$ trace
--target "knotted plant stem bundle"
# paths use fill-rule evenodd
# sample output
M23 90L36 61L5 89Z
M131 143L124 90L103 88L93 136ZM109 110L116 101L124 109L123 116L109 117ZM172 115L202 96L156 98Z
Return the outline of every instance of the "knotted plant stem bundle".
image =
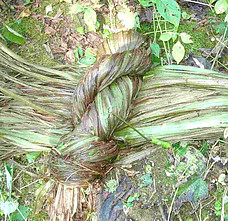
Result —
M119 152L119 141L128 148L133 146L139 152L151 138L157 138L173 142L181 140L212 138L218 138L223 136L224 129L228 126L228 75L208 70L182 66L165 66L153 68L148 42L143 36L135 32L121 32L115 34L98 49L97 61L95 65L83 75L85 69L77 69L61 67L46 68L41 66L28 63L1 44L0 49L0 69L1 73L0 86L1 95L0 130L0 159L5 159L16 154L37 151L48 151L46 183L38 195L37 207L41 208L41 202L46 199L51 220L73 220L74 216L83 215L82 194L80 187L86 187L98 177L103 177L117 157ZM92 210L97 208L94 199L90 198L86 205ZM124 120L130 123L131 127L123 123ZM141 132L136 132L132 127Z

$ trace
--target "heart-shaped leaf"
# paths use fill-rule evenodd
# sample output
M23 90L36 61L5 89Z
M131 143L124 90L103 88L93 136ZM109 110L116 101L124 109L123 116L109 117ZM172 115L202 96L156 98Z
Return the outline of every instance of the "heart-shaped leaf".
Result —
M174 59L177 63L178 65L182 59L183 59L185 54L185 50L183 46L180 41L177 41L176 45L175 43L172 49L172 55Z
M177 27L179 26L181 16L181 12L180 8L178 4L175 0L159 0L155 2L157 3L156 4L158 11L164 19L173 24Z

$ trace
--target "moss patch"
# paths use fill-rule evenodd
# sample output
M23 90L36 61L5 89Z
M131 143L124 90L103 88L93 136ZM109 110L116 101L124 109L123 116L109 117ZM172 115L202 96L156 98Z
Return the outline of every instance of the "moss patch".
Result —
M215 46L215 42L212 42L210 38L207 33L208 33L208 28L207 26L203 26L196 29L197 23L198 22L190 21L192 22L188 22L185 24L180 24L179 29L179 33L184 32L190 35L192 40L193 40L193 43L189 44L184 44L184 46L187 52L193 51L196 55L200 54L199 48L212 48Z
M9 45L10 49L11 49L18 54L28 61L37 64L39 64L47 66L52 66L57 64L57 62L51 57L45 49L44 46L48 39L47 35L43 33L43 26L42 22L39 21L31 18L24 18L19 22L15 22L11 27L16 31L25 37L26 41L24 45L11 44Z

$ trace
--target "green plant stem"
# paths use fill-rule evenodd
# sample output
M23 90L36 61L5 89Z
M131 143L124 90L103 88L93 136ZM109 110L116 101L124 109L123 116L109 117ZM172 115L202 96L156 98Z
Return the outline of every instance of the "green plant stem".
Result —
M166 55L168 63L169 64L171 64L171 61L170 61L166 46L164 41L162 41L163 43L164 48ZM158 28L159 26L160 33L162 33L162 30L160 25L160 21L156 12L156 17L158 24Z
M167 220L169 221L171 216L173 205L175 201L177 193L179 189L179 187L177 187L175 192L170 206L168 215L168 219Z
M131 125L126 121L125 120L121 118L117 115L114 113L112 113L113 115L123 122L128 126L131 128L140 135L149 143L151 143L150 139L149 139L145 136L139 131Z
M154 33L153 31L154 35L154 42L156 42L157 30L156 31L155 20L155 13L153 13L153 25ZM153 3L153 8L155 12L155 6Z
M168 55L170 55L171 54L169 41L167 41L168 51ZM167 24L165 20L165 29L167 33ZM172 65L172 60L170 60L170 61Z
M211 69L213 69L215 65L215 63L217 60L220 53L223 49L221 47L216 54L215 58L214 59L213 63L211 67ZM222 37L221 43L222 42L226 39L225 38L227 30L227 25L226 28Z

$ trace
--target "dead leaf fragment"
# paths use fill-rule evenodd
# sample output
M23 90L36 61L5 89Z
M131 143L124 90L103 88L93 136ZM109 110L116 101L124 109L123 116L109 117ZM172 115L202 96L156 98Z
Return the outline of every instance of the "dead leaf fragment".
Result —
M25 17L29 17L31 15L31 11L30 11L29 7L26 7L20 14L17 19L19 19Z
M57 31L53 28L49 26L46 26L44 29L45 34L50 35L54 35L56 32Z
M75 64L75 55L73 51L74 50L69 50L65 55L65 59L64 57L65 62L72 65L74 62Z
M53 19L57 19L61 16L62 12L61 9L59 9Z

